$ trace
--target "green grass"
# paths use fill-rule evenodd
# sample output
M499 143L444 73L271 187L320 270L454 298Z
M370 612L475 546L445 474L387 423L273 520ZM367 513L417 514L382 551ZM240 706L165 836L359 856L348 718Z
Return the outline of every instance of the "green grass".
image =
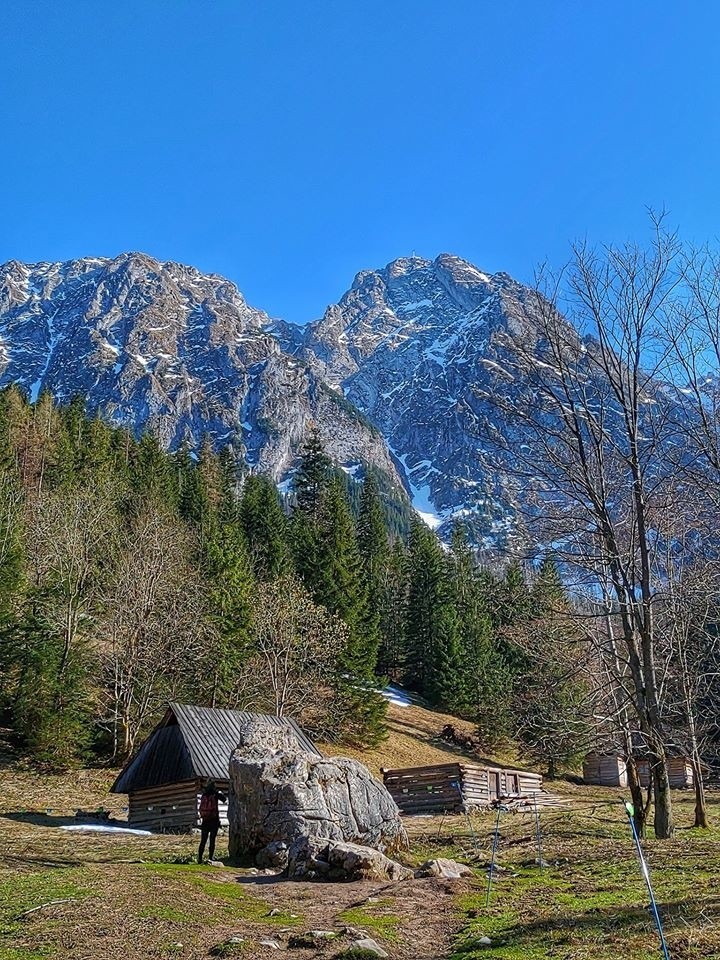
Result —
M338 920L351 926L360 928L390 943L398 942L399 938L398 929L402 923L401 918L392 913L388 912L386 908L394 903L394 898L385 898L376 902L348 909L339 914Z
M266 901L247 892L246 887L235 879L235 873L221 868L210 868L195 864L186 864L151 862L144 865L151 872L166 878L171 878L199 890L214 901L222 905L233 917L251 922L261 922L273 925L289 926L301 923L303 918L284 911L270 917L270 907Z
M614 960L621 955L637 960L657 960L660 946L649 909L647 889L639 869L629 830L612 806L600 817L587 815L582 809L548 813L542 818L546 859L562 861L543 870L527 865L532 848L532 827L517 816L505 818L498 860L508 870L493 881L490 906L485 908L486 879L476 881L470 894L460 897L457 904L467 918L450 960ZM716 892L717 877L720 872L720 829L701 832L685 829L672 842L645 841L644 845L673 960L707 960L720 957L720 892ZM478 836L488 835L487 823L477 825ZM479 944L480 937L489 937L492 945ZM485 863L485 851L480 850L478 859Z
M3 940L18 933L23 928L23 920L19 918L22 913L53 900L79 900L89 896L91 891L80 885L83 878L83 870L76 868L56 868L48 870L15 873L11 876L0 874L0 947L7 952L11 948L4 945ZM21 950L20 954L28 958L29 952L13 947L15 951ZM38 917L43 913L38 910Z
M50 951L37 949L28 949L21 947L4 947L0 946L0 960L46 960L51 955Z

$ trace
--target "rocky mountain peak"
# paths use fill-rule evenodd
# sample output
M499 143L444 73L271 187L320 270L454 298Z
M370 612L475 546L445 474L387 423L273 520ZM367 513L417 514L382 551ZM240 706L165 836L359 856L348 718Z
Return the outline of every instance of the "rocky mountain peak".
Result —
M331 455L350 470L371 464L384 471L400 492L403 483L379 433L303 364L283 350L266 313L249 306L235 284L218 275L204 274L193 267L159 260L142 253L126 253L114 258L86 258L58 263L23 264L13 261L0 268L0 384L17 383L33 400L45 389L63 403L75 395L85 396L87 408L137 432L148 427L171 449L184 441L197 446L205 434L233 447L249 464L281 481L291 470L311 422L318 425Z

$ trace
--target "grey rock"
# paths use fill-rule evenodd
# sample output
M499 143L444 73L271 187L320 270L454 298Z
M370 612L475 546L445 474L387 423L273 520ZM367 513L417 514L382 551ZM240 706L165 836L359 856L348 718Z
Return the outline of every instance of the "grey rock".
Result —
M372 938L367 937L354 941L353 947L371 952L381 958L388 958L389 954Z
M288 846L286 842L282 840L277 840L268 844L257 853L255 859L256 865L261 868L278 868L283 870L286 868L288 860Z
M495 439L505 437L513 449L539 449L522 417L501 412L492 400L500 389L515 410L528 409L536 401L529 375L502 370L514 356L509 338L520 335L539 363L544 363L538 302L533 292L504 273L487 274L459 257L443 253L433 261L414 256L397 259L381 269L360 271L349 290L317 320L304 326L285 323L249 305L235 285L222 277L138 253L125 253L113 259L88 257L60 263L9 262L0 267L0 388L14 382L34 399L45 389L63 403L77 394L85 397L88 410L137 433L149 427L166 447L198 446L205 434L281 484L289 478L311 421L317 425L330 456L350 472L371 466L383 472L400 500L410 490L415 505L448 535L456 516L462 516L471 539L482 549L512 551L533 540L524 519L536 509L539 494L497 455ZM568 325L568 348L581 357L592 346Z
M317 878L338 881L351 881L367 879L387 881L410 879L414 876L413 871L386 856L380 851L371 847L340 841L330 841L315 837L301 837L292 844L289 851L288 876L292 879L313 879ZM319 869L319 864L324 864L324 869Z
M198 446L205 434L243 456L251 467L282 481L289 474L311 422L317 425L331 457L347 468L372 465L384 472L400 492L403 487L398 468L379 433L336 391L328 387L311 369L281 348L272 318L249 305L232 281L177 263L159 261L142 253L125 253L113 259L88 257L60 263L25 264L14 260L0 266L0 386L16 383L34 400L43 389L64 403L76 395L84 396L88 410L137 433L149 427L165 447Z
M442 858L438 858L426 862L419 867L415 872L415 876L420 878L437 877L448 879L459 879L463 877L469 877L473 876L473 871L466 865L450 859Z
M531 501L531 493L511 469L497 467L492 440L498 436L508 437L519 445L529 440L518 418L501 413L491 399L500 389L518 409L535 401L523 381L501 372L506 358L513 355L507 337L519 335L539 352L538 301L531 290L503 273L487 274L456 255L442 254L432 261L415 256L395 260L382 269L361 271L338 303L329 307L322 318L299 329L285 348L295 349L320 377L344 394L379 429L406 470L415 505L426 514L433 515L442 535L449 534L455 517L460 514L471 538L481 547L515 548L527 541L523 508ZM278 334L288 338L287 327Z
M385 787L358 761L345 758L323 758L301 751L296 740L280 729L250 721L242 728L239 746L230 759L229 832L229 851L231 857L257 853L270 844L281 842L290 845L300 838L319 838L336 841L348 841L381 849L406 846L407 840L397 807Z

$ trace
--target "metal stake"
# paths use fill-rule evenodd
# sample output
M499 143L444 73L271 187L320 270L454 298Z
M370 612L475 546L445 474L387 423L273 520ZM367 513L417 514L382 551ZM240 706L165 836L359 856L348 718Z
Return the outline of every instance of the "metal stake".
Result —
M453 781L453 785L457 788L461 799L461 804L465 813L469 829L473 844L476 850L478 850L478 844L468 806L465 801L463 790L459 781Z
M537 794L533 792L535 818L536 830L536 837L538 853L538 864L541 871L543 868L543 857L542 844L540 820L537 799Z
M644 856L634 820L635 811L634 806L631 802L627 801L624 804L629 821L642 873L645 880L649 895L651 904L651 910L660 940L662 953L665 960L671 960L664 934L660 915L650 879L649 870Z
M491 890L494 873L496 853L499 840L499 824L502 807L498 800L497 811L490 866L488 876L488 882L486 894L486 910L489 906Z

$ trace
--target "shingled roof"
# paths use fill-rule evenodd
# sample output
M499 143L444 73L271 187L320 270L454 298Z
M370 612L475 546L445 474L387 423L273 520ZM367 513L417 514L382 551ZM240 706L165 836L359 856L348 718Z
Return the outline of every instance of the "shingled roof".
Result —
M270 715L173 703L169 707L163 719L130 760L111 787L111 793L126 793L195 778L211 778L217 780L227 780L230 755L239 743L241 727L249 720L262 720L268 724L280 727L295 737L302 749L318 756L322 755L293 719Z

